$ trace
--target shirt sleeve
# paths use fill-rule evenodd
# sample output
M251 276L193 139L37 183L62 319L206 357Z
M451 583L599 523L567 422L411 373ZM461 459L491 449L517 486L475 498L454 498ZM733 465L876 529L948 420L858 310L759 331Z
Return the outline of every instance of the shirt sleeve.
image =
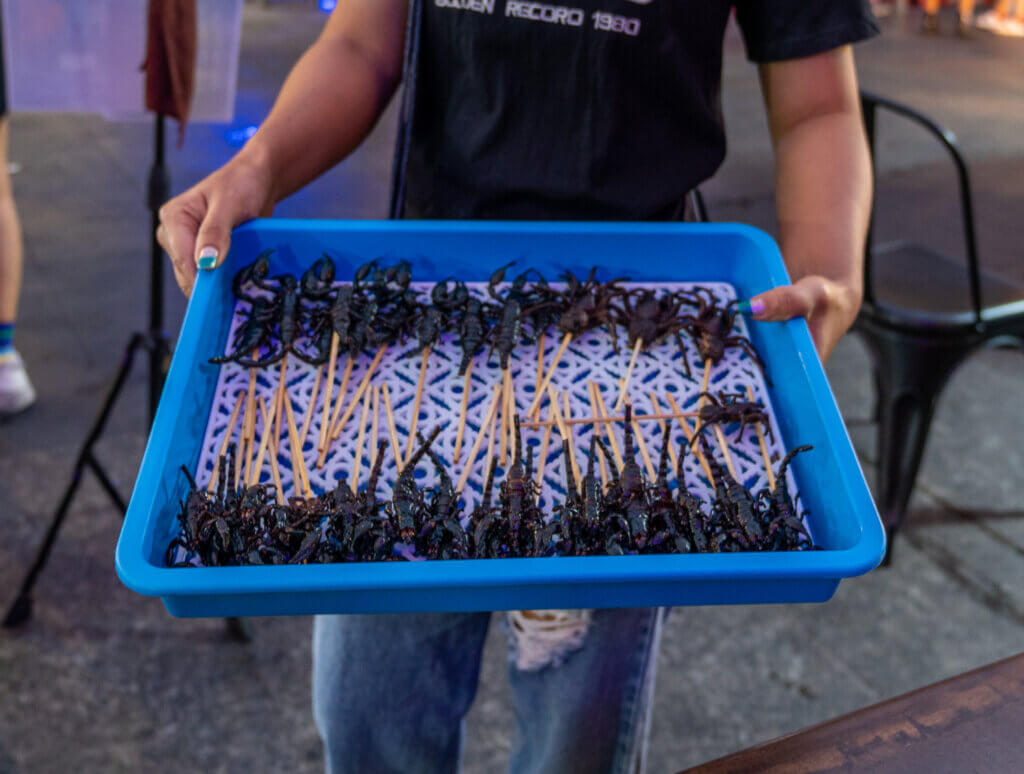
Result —
M748 58L752 61L761 63L806 57L872 37L880 32L867 0L736 0L737 20L743 34Z

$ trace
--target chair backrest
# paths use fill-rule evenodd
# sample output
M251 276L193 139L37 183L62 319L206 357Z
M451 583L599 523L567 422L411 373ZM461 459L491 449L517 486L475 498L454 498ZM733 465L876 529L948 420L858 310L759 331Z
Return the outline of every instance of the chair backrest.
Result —
M971 304L976 324L982 324L982 308L981 289L972 199L968 169L954 134L929 117L907 106L887 98L862 90L860 94L864 121L870 150L872 167L875 167L875 144L878 109L883 109L919 125L940 142L948 152L956 168L960 202L967 255L967 275ZM875 303L871 269L872 261L874 206L872 211L865 251L864 278L864 302L870 304Z

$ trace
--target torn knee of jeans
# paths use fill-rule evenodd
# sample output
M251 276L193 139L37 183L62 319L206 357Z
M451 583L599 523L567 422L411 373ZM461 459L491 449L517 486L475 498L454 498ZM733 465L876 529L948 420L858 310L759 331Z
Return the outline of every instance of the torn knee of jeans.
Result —
M590 624L592 610L543 610L539 611L510 611L506 616L506 632L508 637L510 662L520 671L537 671L547 667L559 667L571 653L581 648Z

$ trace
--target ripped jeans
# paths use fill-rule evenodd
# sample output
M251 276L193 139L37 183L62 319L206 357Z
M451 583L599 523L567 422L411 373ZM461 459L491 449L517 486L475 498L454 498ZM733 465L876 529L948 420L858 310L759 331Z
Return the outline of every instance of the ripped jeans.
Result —
M491 613L318 616L314 624L313 659L313 715L324 743L327 773L358 772L457 772L461 753L464 719L476 693L483 648ZM665 611L661 608L595 610L579 647L563 657L560 663L525 672L510 662L509 673L519 731L513 743L509 769L513 774L579 772L632 774L641 770L649 730L657 651Z

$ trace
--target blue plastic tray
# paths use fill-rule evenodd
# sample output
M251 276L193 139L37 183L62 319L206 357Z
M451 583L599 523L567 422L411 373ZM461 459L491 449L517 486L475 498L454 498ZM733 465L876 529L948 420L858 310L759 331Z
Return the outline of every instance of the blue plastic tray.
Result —
M494 269L512 260L553 277L567 268L581 275L597 264L605 277L627 275L636 281L726 281L744 298L789 281L777 247L766 234L743 225L452 222L257 220L237 229L225 264L216 272L201 272L192 297L116 551L116 568L123 583L141 594L161 597L170 613L180 616L243 616L293 614L577 608L827 601L841 579L865 573L879 564L885 547L882 526L804 321L750 325L751 339L769 365L774 384L770 391L785 446L812 443L816 452L795 457L793 466L812 533L823 551L795 552L404 562L178 569L164 567L164 549L179 527L175 516L187 486L178 466L195 468L218 373L206 360L223 347L234 305L230 285L233 274L262 250L273 247L272 271L299 273L326 251L336 259L339 279L350 277L354 267L374 257L412 260L417 281L453 276L485 282Z

